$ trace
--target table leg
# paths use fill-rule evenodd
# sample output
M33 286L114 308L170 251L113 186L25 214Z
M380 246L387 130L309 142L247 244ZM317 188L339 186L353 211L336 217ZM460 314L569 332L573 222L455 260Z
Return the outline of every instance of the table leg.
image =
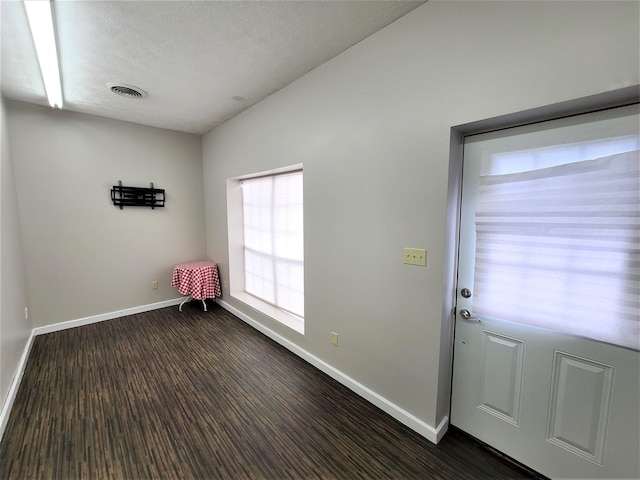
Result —
M184 304L192 298L191 295L189 295L183 300L179 307L179 311L182 312L182 308Z
M204 307L204 311L207 312L207 308L206 304L205 299L202 299L202 302Z

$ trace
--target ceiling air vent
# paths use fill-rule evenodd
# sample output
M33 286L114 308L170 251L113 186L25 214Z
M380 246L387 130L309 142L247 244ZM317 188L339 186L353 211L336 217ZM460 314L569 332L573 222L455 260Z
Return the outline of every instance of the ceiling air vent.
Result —
M114 93L121 96L131 98L141 98L147 94L139 88L124 84L107 84L107 87Z

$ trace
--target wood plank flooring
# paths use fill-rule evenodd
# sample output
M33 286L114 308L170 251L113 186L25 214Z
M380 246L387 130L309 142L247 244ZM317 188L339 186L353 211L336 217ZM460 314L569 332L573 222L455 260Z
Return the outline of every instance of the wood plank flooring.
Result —
M179 312L176 306L36 337L0 447L0 479L276 479L395 479L534 478L529 473L490 453L455 428L436 446L213 303L206 313L198 301Z

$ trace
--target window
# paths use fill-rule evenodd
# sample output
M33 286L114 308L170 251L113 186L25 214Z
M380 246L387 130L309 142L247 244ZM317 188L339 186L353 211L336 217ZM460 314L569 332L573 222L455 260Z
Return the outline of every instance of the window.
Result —
M625 130L637 132L637 113L610 120L612 133L605 134L605 120L540 133L537 140L543 146L517 150L504 150L485 155L482 162L475 216L476 228L476 256L473 309L476 314L505 319L603 341L635 349L639 348L640 325L638 315L638 256L640 196L638 190L640 172L638 133L628 135ZM569 132L586 130L590 124L598 128L589 128L585 135L600 137L566 143ZM494 140L497 147L502 140Z
M267 172L231 180L228 184L231 279L231 295L303 334L304 302L304 247L303 224L303 172L299 167L275 172Z

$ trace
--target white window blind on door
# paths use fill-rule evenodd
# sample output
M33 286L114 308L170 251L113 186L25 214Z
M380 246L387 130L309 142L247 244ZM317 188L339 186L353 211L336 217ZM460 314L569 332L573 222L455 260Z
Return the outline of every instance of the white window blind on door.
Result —
M476 315L487 315L603 341L635 349L640 348L639 215L640 209L638 149L637 138L623 137L618 140L554 146L496 155L486 160L480 180L476 210L476 256L473 309ZM525 171L501 173L501 164L520 167L527 166ZM621 151L593 159L594 152L612 152Z
M244 249L245 292L270 304L301 317L304 317L304 249L303 226L303 180L302 171L297 171L242 180Z

